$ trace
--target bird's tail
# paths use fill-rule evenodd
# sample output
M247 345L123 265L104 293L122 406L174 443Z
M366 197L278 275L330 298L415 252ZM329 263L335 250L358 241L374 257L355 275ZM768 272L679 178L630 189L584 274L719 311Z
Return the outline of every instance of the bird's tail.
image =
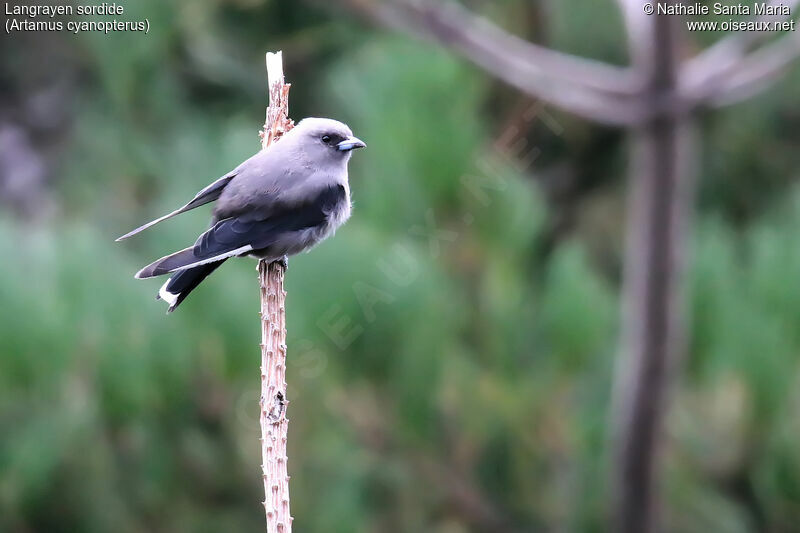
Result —
M148 265L137 272L134 277L138 279L145 279L162 275L194 265L199 260L195 257L192 246L159 259Z
M211 263L204 264L187 269L181 270L168 279L166 283L162 286L156 298L165 300L169 305L168 313L174 311L188 295L193 290L208 276L221 265L226 260L225 259Z

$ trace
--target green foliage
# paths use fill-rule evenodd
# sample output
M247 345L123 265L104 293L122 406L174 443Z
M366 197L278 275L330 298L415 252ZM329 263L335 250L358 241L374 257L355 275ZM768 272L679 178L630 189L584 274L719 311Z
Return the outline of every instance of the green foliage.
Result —
M351 161L354 217L332 240L291 261L287 277L292 508L298 532L442 531L606 531L608 420L619 316L620 164L625 157L608 133L558 116L565 130L555 140L566 154L580 154L566 172L592 183L561 204L537 184L560 174L547 167L519 168L491 147L507 120L497 112L517 105L469 65L430 45L368 31L333 13L306 11L290 2L147 2L130 8L151 17L151 36L86 36L68 44L84 74L52 190L59 216L43 223L0 217L0 531L179 532L255 531L262 527L258 416L258 301L254 262L230 261L169 317L153 298L160 282L132 279L139 266L185 244L207 224L207 209L180 216L120 245L114 237L172 208L255 151L264 102L261 52L284 47L295 119L311 113L344 119L369 146ZM670 532L791 530L800 519L800 472L798 370L800 351L800 192L791 186L797 116L787 111L797 79L790 79L769 97L704 122L702 183L691 265L691 349L669 423L665 477ZM559 48L623 63L625 50L613 11L582 0L578 6L553 4L552 40ZM513 2L492 8L494 19L521 7ZM560 218L565 204L582 216ZM597 160L612 174L598 179Z

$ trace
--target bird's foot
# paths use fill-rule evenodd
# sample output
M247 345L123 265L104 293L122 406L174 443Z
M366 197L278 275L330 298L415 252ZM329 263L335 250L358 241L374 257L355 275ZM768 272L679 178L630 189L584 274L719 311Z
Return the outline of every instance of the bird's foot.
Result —
M284 271L288 271L288 257L289 256L285 255L283 257L274 261L282 266Z

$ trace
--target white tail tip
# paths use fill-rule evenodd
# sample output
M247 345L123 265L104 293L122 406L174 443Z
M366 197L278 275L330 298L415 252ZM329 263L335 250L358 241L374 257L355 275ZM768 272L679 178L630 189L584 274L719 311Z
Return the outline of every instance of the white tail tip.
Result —
M170 307L174 306L178 298L179 294L174 294L166 290L166 288L170 280L168 279L162 286L159 291L159 295L161 299L168 303Z

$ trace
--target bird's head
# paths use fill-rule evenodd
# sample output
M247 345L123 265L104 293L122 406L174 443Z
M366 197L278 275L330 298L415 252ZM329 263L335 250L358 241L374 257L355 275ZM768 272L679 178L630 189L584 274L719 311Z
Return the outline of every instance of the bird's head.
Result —
M335 120L322 118L306 118L297 124L290 133L297 138L306 154L316 160L322 160L347 161L354 149L366 147L364 142L355 137L348 126Z

